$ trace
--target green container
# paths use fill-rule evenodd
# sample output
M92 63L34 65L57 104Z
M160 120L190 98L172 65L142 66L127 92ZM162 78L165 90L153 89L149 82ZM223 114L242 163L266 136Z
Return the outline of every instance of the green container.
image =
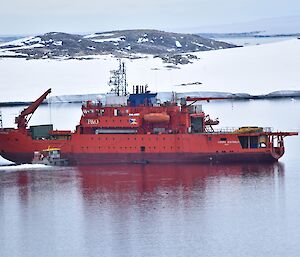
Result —
M48 139L50 138L49 134L50 133L48 132L53 130L53 124L48 124L46 125L30 126L30 132L33 139Z

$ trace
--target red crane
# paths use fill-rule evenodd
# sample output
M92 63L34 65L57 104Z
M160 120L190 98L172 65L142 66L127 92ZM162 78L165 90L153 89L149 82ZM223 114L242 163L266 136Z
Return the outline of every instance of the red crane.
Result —
M40 105L51 92L51 89L49 89L34 102L29 106L23 110L19 116L15 118L15 122L18 126L18 128L25 129L26 129L27 125L31 118L33 114ZM30 115L31 113L31 115L27 120L27 116Z
M186 101L193 102L188 105L192 105L196 102L199 101L205 101L210 102L210 100L231 100L235 98L229 96L227 97L189 97L189 96L185 98Z

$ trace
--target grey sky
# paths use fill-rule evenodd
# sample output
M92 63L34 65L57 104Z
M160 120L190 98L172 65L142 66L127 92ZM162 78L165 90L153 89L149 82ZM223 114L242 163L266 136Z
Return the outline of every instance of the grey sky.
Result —
M300 1L298 0L227 0L154 0L150 1L134 0L115 0L111 1L91 0L14 0L8 1L2 0L0 6L0 34L5 35L39 33L53 31L78 32L85 32L102 31L118 29L143 28L151 28L178 31L190 28L210 26L220 24L237 23L271 17L295 16L300 14Z

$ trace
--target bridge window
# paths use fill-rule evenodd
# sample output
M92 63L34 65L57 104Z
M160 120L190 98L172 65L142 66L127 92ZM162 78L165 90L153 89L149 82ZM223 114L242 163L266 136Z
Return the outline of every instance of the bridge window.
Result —
M250 148L254 148L254 149L259 147L258 137L256 136L240 136L238 137L241 145L243 149Z

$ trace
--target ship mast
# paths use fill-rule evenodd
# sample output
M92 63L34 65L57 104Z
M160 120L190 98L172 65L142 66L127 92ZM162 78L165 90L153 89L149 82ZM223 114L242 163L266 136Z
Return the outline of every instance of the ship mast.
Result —
M4 128L3 127L2 115L2 111L0 109L0 129Z
M112 87L111 90L115 95L120 96L125 96L129 93L127 93L127 88L128 84L127 83L126 72L125 63L120 60L122 59L119 59L119 69L117 70L111 70L110 72L111 74L110 79L108 83L108 85Z

